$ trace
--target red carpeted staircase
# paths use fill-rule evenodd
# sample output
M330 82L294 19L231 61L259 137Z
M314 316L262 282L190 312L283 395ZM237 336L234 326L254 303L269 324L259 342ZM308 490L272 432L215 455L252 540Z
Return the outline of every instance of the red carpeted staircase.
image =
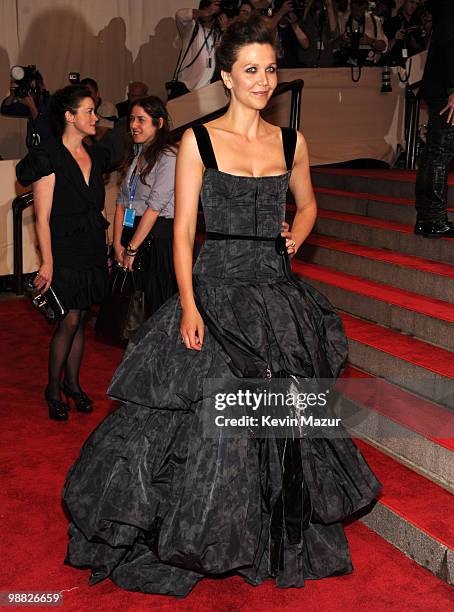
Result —
M362 439L357 444L384 485L383 494L372 512L361 519L375 532L450 585L454 582L454 460L454 239L428 240L413 234L415 215L413 195L415 176L413 172L356 170L320 168L312 172L319 210L316 227L293 262L294 272L319 289L340 311L349 341L349 365L340 384L343 394L342 415L352 434ZM454 203L454 181L451 177L448 202ZM288 205L289 219L293 216L296 207Z

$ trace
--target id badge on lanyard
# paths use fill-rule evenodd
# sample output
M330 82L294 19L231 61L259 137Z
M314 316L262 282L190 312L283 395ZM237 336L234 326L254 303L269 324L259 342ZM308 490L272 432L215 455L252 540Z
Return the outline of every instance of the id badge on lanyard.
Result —
M130 179L129 186L129 198L128 207L124 210L123 227L134 227L134 224L136 212L133 207L133 203L137 187L138 181L140 177L139 173L137 171L137 165L135 169L133 174L132 185Z

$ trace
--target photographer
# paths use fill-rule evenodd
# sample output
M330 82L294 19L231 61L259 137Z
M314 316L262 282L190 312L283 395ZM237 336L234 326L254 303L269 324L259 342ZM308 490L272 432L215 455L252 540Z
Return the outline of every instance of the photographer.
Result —
M277 25L277 59L279 68L294 68L302 66L302 62L299 54L301 50L308 49L310 45L310 41L308 37L299 25L297 17L293 9L295 3L290 0L286 0L275 14L280 18Z
M338 34L336 21L333 4L333 0L309 0L305 7L302 19L302 27L310 42L309 48L299 53L303 66L310 67L328 67L334 64L333 46Z
M389 61L390 65L404 65L407 58L424 50L426 46L426 32L417 10L420 4L419 0L405 0L395 16L388 20L384 25L384 30L389 40Z
M341 65L377 65L388 47L388 41L383 29L380 19L367 11L368 5L368 0L351 0L350 15L346 23L345 30L339 41L340 47L339 57Z
M175 71L173 80L166 84L169 100L205 86L211 82L214 76L215 68L215 60L214 56L215 46L220 37L221 32L227 25L227 16L221 13L221 0L201 0L198 9L184 8L177 11L175 16L177 28L182 40L182 47Z
M28 80L24 78L17 80L11 77L10 84L10 93L1 103L0 113L6 116L27 118L27 128L26 145L29 149L36 146L52 137L51 130L49 124L49 108L50 94L44 87L43 78L33 65L25 69L31 78Z
M376 0L375 5L371 11L373 15L379 18L382 24L389 21L395 8L396 8L396 4L395 0Z

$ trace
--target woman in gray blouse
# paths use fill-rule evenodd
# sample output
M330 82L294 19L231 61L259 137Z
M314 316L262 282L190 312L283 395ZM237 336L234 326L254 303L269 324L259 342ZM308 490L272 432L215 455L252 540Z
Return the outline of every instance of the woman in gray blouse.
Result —
M174 204L174 189L176 150L170 135L168 115L163 102L155 96L150 96L137 101L131 109L130 120L130 129L131 137L124 161L120 168L121 187L117 202L114 224L114 243L115 259L121 266L138 271L145 294L145 306L148 317L178 290L174 273L172 251Z

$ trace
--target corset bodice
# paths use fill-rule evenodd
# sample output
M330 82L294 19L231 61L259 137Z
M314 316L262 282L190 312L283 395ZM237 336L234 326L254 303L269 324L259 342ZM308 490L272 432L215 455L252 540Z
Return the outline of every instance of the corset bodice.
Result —
M277 253L273 239L282 231L282 223L285 219L286 198L296 138L296 134L291 131L283 131L283 141L288 171L276 176L251 177L234 175L217 170L217 165L207 130L202 125L194 129L202 159L206 168L203 179L201 193L201 201L205 222L206 232L236 236L267 238L268 241L236 239L206 241L202 247L193 271L198 280L213 278L221 279L225 282L266 281L283 276L282 257Z
M275 238L282 229L282 224L284 220L289 173L276 176L269 176L257 178L231 175L208 167L205 173L201 193L202 208L207 232L256 237ZM266 279L282 275L281 257L277 254L273 241L230 240L206 241L201 249L193 274L228 279Z

